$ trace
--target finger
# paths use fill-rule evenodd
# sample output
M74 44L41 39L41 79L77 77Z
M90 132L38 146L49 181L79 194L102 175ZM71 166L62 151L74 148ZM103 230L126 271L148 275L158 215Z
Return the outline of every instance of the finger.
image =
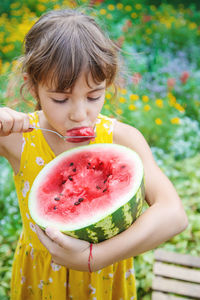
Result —
M14 121L11 115L7 111L2 109L1 112L1 132L6 135L8 135L10 133L13 126Z
M14 120L14 123L12 128L12 132L22 132L28 129L29 127L29 118L27 114L13 111L10 112L10 113Z
M37 235L40 241L49 251L49 252L53 251L54 247L56 246L55 244L45 233L39 226L35 225Z
M51 227L47 227L45 231L47 235L48 235L51 240L52 240L61 247L67 249L69 248L70 244L70 243L73 238L66 235L62 233L56 229Z
M28 115L27 114L23 114L24 116L23 115L24 119L23 128L23 132L29 132L33 130L34 129L30 128L30 120Z

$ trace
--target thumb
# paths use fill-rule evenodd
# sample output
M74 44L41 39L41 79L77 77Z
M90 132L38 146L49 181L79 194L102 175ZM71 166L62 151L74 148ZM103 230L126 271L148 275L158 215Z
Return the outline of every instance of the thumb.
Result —
M71 238L68 236L60 232L60 231L55 228L51 227L47 227L45 231L45 232L49 238L63 248L67 249L69 248L70 240Z

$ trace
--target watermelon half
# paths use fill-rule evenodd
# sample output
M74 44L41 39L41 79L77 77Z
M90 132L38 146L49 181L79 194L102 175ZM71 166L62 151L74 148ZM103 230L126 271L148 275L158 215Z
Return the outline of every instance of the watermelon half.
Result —
M34 221L41 227L54 226L62 232L79 239L86 240L90 242L97 243L115 236L129 227L141 213L144 196L143 166L141 160L137 154L129 148L115 144L93 144L79 147L66 151L58 156L45 166L37 176L32 186L29 196L29 211Z

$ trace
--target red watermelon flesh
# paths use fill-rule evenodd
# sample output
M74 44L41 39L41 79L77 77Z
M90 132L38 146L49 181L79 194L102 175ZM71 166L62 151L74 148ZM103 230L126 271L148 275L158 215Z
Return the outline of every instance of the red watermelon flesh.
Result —
M78 143L90 140L92 138L90 137L95 135L94 131L92 127L80 127L78 128L73 128L67 131L67 136L72 136L72 138L70 138L67 139L69 142ZM73 138L75 136L83 136L86 138L79 138L81 139L75 138Z
M111 154L86 152L82 154L76 153L68 158L63 158L56 167L46 178L37 192L37 204L40 209L40 216L44 215L47 218L52 218L56 221L61 223L66 221L70 223L74 221L79 220L85 215L85 211L103 212L112 205L113 199L129 187L131 178L132 181L134 177L134 171L133 166L130 167L127 159L120 157L120 161L116 154Z

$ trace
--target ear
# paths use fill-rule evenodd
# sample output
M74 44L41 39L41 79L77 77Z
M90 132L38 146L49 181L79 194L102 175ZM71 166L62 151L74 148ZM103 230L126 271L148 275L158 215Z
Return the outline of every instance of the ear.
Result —
M30 79L28 73L23 73L23 78L25 83L26 81L28 90L32 96L36 99L36 94L35 87L30 83Z

